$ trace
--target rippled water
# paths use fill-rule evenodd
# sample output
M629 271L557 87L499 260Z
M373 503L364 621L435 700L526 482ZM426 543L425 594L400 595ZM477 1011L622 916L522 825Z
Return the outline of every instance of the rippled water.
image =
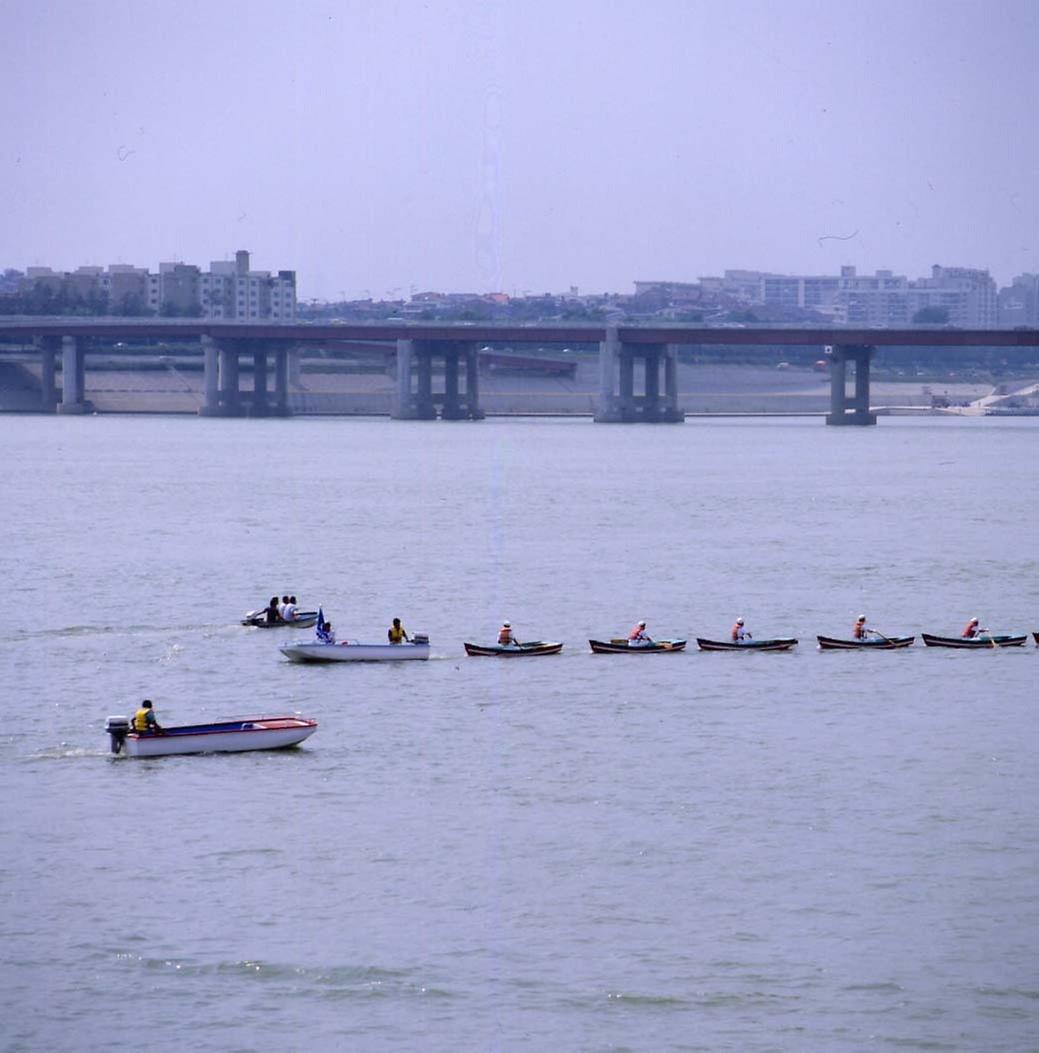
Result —
M818 653L814 634L845 635L860 611L883 633L955 632L974 613L995 630L1039 630L1035 525L1039 428L1034 420L886 420L874 429L827 429L817 421L698 421L675 427L601 426L582 421L486 421L479 424L0 417L4 578L12 618L0 644L6 718L0 737L0 1045L5 1051L104 1048L226 1050L1022 1050L1039 1048L1036 647L992 652ZM109 758L103 722L149 695L166 724L296 708L320 720L320 730L298 751L137 761ZM236 619L277 590L323 606L341 636L381 639L392 616L432 636L434 659L398 666L295 667L276 650L285 635L240 628ZM722 636L738 614L756 635L798 635L793 654L591 656L586 639L624 632L641 616L657 636ZM489 639L505 616L523 637L566 640L562 656L517 662L464 658L461 641Z

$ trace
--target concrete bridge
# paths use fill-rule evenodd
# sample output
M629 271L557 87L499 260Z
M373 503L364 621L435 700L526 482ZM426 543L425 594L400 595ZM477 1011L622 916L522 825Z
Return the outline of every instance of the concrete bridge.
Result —
M677 422L685 417L678 405L676 354L677 346L817 346L828 351L831 379L831 410L825 421L832 425L871 425L877 420L870 408L870 362L877 347L994 347L1018 349L1039 347L1039 329L965 330L944 328L874 329L672 326L504 326L462 323L274 324L168 319L90 319L64 318L0 320L0 340L33 346L41 356L42 410L81 414L90 408L85 395L85 358L98 344L146 339L199 342L204 362L204 400L201 415L289 415L289 380L294 355L305 346L337 347L364 343L396 357L397 378L393 415L397 419L482 419L479 396L479 349L488 343L565 345L598 343L601 381L595 420L603 422ZM244 398L240 383L241 356L250 357L253 388ZM56 381L60 355L61 397ZM434 384L434 372L443 379L439 387Z

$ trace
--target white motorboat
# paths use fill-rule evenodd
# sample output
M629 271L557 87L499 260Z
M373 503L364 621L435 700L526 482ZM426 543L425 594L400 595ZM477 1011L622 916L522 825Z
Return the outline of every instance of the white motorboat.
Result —
M111 751L116 754L123 753L129 757L156 757L172 755L278 749L295 746L310 736L317 728L317 720L295 716L267 716L195 725L165 727L161 731L140 733L132 730L130 719L122 715L107 718L106 728L111 740Z
M319 641L281 647L281 652L292 661L304 663L351 662L391 662L428 659L430 654L429 637L419 634L413 637L411 642L396 644L386 644L351 642L334 643Z

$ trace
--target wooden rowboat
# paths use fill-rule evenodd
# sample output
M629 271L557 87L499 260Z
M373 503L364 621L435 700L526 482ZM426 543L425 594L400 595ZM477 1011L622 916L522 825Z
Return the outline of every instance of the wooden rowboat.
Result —
M819 634L817 638L819 650L879 650L902 649L911 646L914 642L916 636L883 638L876 637L864 640L830 638Z
M560 642L552 642L534 641L513 645L491 645L487 646L466 642L463 645L467 655L477 656L514 657L548 655L560 654L564 644Z
M922 638L926 646L960 649L991 650L1006 647L1017 647L1023 645L1027 639L1027 635L987 634L975 638L949 637L938 636L924 633Z
M1033 632L1033 636L1037 645L1038 647L1039 645L1039 632Z
M295 628L299 629L315 627L318 615L318 611L298 611L293 619L289 621L280 620L273 622L268 622L265 609L248 613L241 621L241 625L263 628Z
M697 644L700 650L705 651L786 651L790 650L798 644L797 638L752 639L739 642L729 641L715 641L701 638L697 638Z
M206 753L280 749L298 745L318 728L315 720L294 716L261 717L196 725L166 727L160 732L141 733L131 730L129 717L108 717L106 728L110 736L112 753L122 753L129 757L154 757Z
M644 654L677 651L684 651L687 640L656 640L649 644L639 645L633 645L623 639L612 639L608 641L589 640L592 652L598 654Z

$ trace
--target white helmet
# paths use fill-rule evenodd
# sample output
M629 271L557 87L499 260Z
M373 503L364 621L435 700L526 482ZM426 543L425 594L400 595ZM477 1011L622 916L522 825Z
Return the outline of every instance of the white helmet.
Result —
M741 616L736 619L736 624L740 625L744 624L744 620Z
M647 624L645 620L640 620L638 623L639 626L644 628Z
M511 628L511 622L507 621L503 621L503 628Z
M975 616L976 617L972 617L971 622L972 623L979 623L979 618Z
M857 621L861 622L865 622L867 620L865 615L863 614L858 617Z

